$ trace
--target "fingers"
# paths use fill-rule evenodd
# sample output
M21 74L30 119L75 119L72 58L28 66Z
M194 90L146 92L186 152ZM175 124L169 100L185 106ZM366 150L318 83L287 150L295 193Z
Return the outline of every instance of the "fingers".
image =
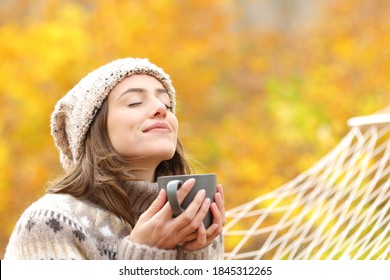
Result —
M206 205L204 205L206 193L205 190L199 190L192 201L188 206L186 210L176 218L178 223L176 224L178 228L184 227L188 224L191 224L192 231L196 230L200 223L203 219L209 209L210 203L206 201ZM184 201L185 197L190 193L195 184L195 179L191 178L184 182L183 184L177 192L178 200L180 205ZM172 216L173 212L168 202L164 208L162 212L165 212L167 216ZM210 201L210 199L207 200Z
M204 190L200 190L195 198L185 211L181 215L176 218L178 224L181 228L180 233L184 236L196 230L202 223L203 225L203 220L209 210L211 202L209 198L205 198L205 194Z
M162 222L169 228L172 233L171 238L175 237L177 244L183 244L183 246L194 249L197 248L202 248L209 245L218 235L222 233L222 228L225 222L224 195L223 189L221 185L217 185L217 192L214 197L214 201L212 204L209 198L206 198L206 194L204 190L200 190L185 211L176 218L172 218L172 210L169 203L166 203L167 198L165 190L160 191L159 195L149 208L144 214L145 219L150 219L154 216L153 220ZM195 179L188 179L181 187L178 191L178 198L180 204L195 185ZM209 210L211 210L213 217L213 223L208 229L204 229L203 220Z
M224 198L224 194L223 190L222 185L218 185L217 188L217 192L215 196L215 202L221 215L221 226L224 226L226 221L225 215Z
M222 233L222 228L225 223L225 216L224 199L223 201L224 194L223 190L222 185L217 185L217 192L214 198L215 202L210 204L210 200L208 198L204 199L205 198L203 190L199 191L192 203L189 206L181 215L176 218L179 224L183 228L180 230L180 234L185 236L191 233L197 229L199 225L203 225L203 220L209 210L211 210L213 217L213 225L208 228L206 233L207 239L211 238L213 239L217 236Z
M189 193L194 186L195 184L195 180L196 179L192 178L184 182L180 188L177 193L178 195L178 200L180 204L182 203L184 199Z
M206 196L205 190L200 190L195 196L193 200L189 205L186 210L177 217L172 219L172 210L168 202L165 205L160 212L156 214L155 218L161 221L164 220L167 222L169 221L170 227L176 234L175 235L184 242L189 241L188 236L195 232L199 226L203 224L203 220L210 208L211 202L210 198L205 198ZM150 210L148 214L155 212ZM196 235L190 239L196 239ZM164 199L166 196L166 192L165 194Z
M223 190L220 184L217 188L217 193L214 198L215 202L211 203L210 199L205 197L206 195L204 190L198 192L194 199L183 213L176 218L172 218L172 211L169 203L167 203L167 195L164 189L160 191L157 197L150 206L141 216L130 235L132 241L141 244L146 244L160 248L170 249L182 244L186 248L193 250L205 247L211 244L216 237L222 232L222 226L224 222L224 215ZM195 181L193 178L184 183L178 192L178 198L181 204L185 197L190 192L194 185ZM208 229L204 229L203 220L210 208L214 217L213 224Z
M158 213L164 206L166 202L166 191L163 189L162 188L157 197L152 203L148 209L141 215L140 219L142 219L146 221L150 219Z
M222 233L223 221L222 215L216 203L212 203L210 208L214 218L213 223L207 230L207 237L212 240L220 234Z
M197 239L197 235L198 235L197 231L195 231L191 233L183 238L182 239L182 243L193 241Z
M222 198L223 201L224 199L224 192L223 188L221 184L218 184L217 187L217 193L221 193L220 194Z
M214 202L210 205L210 209L212 213L213 217L213 224L207 229L205 229L203 223L201 225L198 229L196 233L198 233L195 240L193 232L186 240L182 247L188 250L196 250L208 246L212 243L214 239L222 233L222 228L225 223L225 218L224 195L222 185L217 185L217 192L214 197Z
M198 233L197 240L196 240L198 244L206 244L207 241L206 230L203 223L202 222L198 229Z
M211 204L210 209L212 213L213 217L213 223L207 230L207 239L212 241L213 240L219 235L222 233L222 229L225 223L225 214L224 199L224 195L222 185L218 185L217 188L217 193L216 193L214 198L215 202Z
M196 233L197 234L196 239L190 240L190 241L183 244L182 247L187 250L193 251L210 245L218 234L216 234L216 232L219 226L216 224L211 225L207 230L205 228L203 222L200 227L198 229Z
M179 204L181 204L186 196L187 196L195 184L195 179L191 178L184 182L182 186L178 189L177 193L178 199ZM173 215L173 212L171 207L169 203L166 203L162 210L161 216L162 215L167 219Z

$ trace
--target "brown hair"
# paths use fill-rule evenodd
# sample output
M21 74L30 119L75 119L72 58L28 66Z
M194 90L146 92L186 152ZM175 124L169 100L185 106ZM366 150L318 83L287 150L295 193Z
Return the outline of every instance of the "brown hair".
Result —
M123 187L128 182L137 180L126 167L130 160L123 157L114 150L109 139L107 131L107 119L108 109L107 100L105 100L95 118L86 136L85 144L85 148L80 158L74 166L67 171L64 175L51 182L47 190L48 193L65 193L70 194L78 198L88 199L111 211L129 223L134 226L135 222L133 214L126 209L131 209L131 203ZM178 139L176 150L172 158L162 162L157 166L154 176L154 181L159 176L181 174L190 174L192 170L189 163L185 158L183 147Z

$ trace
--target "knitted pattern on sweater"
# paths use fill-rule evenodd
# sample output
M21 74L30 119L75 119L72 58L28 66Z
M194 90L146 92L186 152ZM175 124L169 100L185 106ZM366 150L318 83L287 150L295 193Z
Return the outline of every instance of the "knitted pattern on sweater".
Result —
M103 260L126 259L155 259L159 260L168 259L221 259L223 252L222 236L218 237L211 246L195 251L189 251L179 248L171 250L166 250L134 243L128 238L132 229L130 225L109 211L87 200L81 200L67 194L46 194L26 209L18 221L10 238L5 254L4 259L99 259ZM149 183L138 183L127 190L132 202L134 215L136 219L146 210L157 195L157 185Z

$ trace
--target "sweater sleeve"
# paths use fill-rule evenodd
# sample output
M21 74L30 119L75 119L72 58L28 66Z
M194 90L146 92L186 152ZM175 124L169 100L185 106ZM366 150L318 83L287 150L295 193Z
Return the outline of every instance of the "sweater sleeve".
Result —
M126 236L121 242L118 249L118 259L123 259L121 260L127 259L150 260L172 260L176 259L177 255L177 250L165 250L140 244L134 243L130 240L129 236Z
M224 246L223 243L223 235L219 235L213 242L212 244L204 248L197 250L193 251L189 251L179 247L178 250L177 248L178 254L177 259L186 260L219 260L223 259Z

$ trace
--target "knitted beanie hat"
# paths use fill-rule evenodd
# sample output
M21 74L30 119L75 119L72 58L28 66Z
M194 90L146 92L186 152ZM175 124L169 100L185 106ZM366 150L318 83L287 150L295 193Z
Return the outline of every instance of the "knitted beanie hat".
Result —
M63 97L57 103L51 117L51 133L54 139L55 144L60 153L60 161L64 169L68 170L72 165L78 161L84 148L85 138L91 124L97 112L113 87L127 76L138 74L146 74L154 77L159 80L167 91L171 99L171 105L174 112L175 104L175 90L168 75L159 67L151 63L148 59L130 58L123 58L111 62L93 71L86 76Z

